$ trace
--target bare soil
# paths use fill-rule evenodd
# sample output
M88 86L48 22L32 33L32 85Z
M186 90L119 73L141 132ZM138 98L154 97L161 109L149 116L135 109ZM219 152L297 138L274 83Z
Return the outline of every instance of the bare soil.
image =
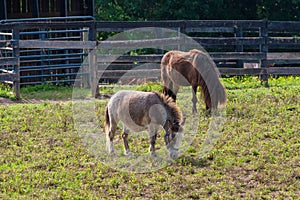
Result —
M6 98L0 97L0 105L4 105L19 104L40 104L45 102L47 101L46 100L34 99L27 99L17 100L13 100ZM55 100L50 100L51 103L52 102L56 102ZM47 102L49 102L49 101L48 99ZM59 100L62 101L64 100Z

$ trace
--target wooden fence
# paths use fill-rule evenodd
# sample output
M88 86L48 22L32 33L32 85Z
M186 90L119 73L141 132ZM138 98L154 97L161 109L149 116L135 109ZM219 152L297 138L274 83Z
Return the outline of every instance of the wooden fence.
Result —
M270 74L281 75L300 75L300 64L300 22L256 21L223 20L215 21L187 21L119 22L96 22L90 18L82 19L74 17L70 20L65 18L22 21L23 22L13 21L0 24L0 47L1 51L0 64L0 81L9 81L13 83L18 98L20 85L35 84L44 82L61 83L72 83L83 60L89 51L96 47L112 54L115 48L120 49L132 49L136 48L153 49L142 55L131 55L124 53L112 60L110 55L108 60L112 61L103 73L103 65L107 63L106 54L100 54L97 59L98 73L102 79L118 79L130 69L137 69L137 71L130 70L130 78L146 77L154 79L159 77L159 63L165 50L171 48L184 50L184 42L180 34L186 35L207 51L216 63L222 75L260 75L267 84L267 79ZM179 33L166 37L160 36L156 38L144 39L120 39L101 41L97 41L97 34L102 35L140 29L150 27L163 28Z
M300 68L296 66L300 65L300 22L285 22L267 21L263 20L259 21L248 21L230 20L228 21L220 20L218 21L173 21L151 22L97 22L97 32L121 32L135 28L156 27L167 28L178 31L189 36L200 44L210 55L214 60L219 68L221 75L242 75L246 74L253 75L263 75L266 79L270 74L285 75L300 75ZM140 61L143 62L150 60L159 64L162 55L149 55L147 56L130 56L131 62L128 56L123 56L125 62L121 64L122 58L117 61L122 65ZM119 44L115 44L117 47Z

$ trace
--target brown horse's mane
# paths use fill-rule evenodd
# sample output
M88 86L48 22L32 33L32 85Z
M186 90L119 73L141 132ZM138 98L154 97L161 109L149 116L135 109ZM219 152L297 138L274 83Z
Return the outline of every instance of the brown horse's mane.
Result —
M182 120L182 115L180 110L176 103L174 101L172 97L164 95L163 93L155 92L157 91L153 91L151 92L155 93L166 107L170 109L169 110L174 117L176 121L177 122L181 122Z

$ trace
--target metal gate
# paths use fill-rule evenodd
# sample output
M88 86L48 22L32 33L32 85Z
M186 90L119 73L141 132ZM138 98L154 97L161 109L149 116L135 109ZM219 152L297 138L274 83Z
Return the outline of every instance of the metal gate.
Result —
M34 42L30 45L19 48L18 43L19 40L38 41L82 41L95 40L94 18L89 16L82 16L78 17L65 17L43 18L18 19L14 20L6 20L0 21L1 25L0 26L0 56L3 62L0 62L0 67L2 74L4 73L15 74L19 72L20 77L20 85L28 85L46 83L52 83L58 85L71 85L73 82L84 58L88 53L88 49L80 48L54 48L37 48L34 46ZM17 77L12 78L6 81L14 81ZM11 58L11 62L7 61Z

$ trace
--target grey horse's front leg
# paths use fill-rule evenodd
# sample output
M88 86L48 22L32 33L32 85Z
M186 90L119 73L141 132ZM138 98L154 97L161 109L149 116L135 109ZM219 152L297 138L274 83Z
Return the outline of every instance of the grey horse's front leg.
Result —
M157 156L155 150L155 146L157 135L156 133L152 135L150 135L150 144L149 151L151 155L152 156L156 157Z

